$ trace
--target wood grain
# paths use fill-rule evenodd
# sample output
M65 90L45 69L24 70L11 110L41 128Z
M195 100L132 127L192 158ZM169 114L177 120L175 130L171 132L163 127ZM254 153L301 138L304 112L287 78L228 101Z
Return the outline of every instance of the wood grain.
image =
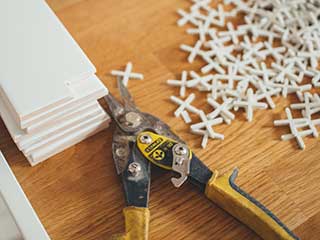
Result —
M216 130L224 133L226 138L223 142L211 141L205 151L199 147L201 139L189 133L188 128L181 120L173 117L174 105L169 102L169 95L178 94L178 89L174 89L166 85L166 79L175 77L184 69L198 70L202 63L197 61L192 67L186 60L187 55L179 50L179 43L191 44L195 39L184 34L185 28L176 27L177 14L176 9L190 6L188 1L168 0L155 1L95 0L49 0L48 2L96 66L99 76L108 88L118 96L115 79L108 75L111 69L120 68L129 60L133 62L135 71L144 73L145 81L130 81L129 87L139 107L144 111L152 113L167 122L180 136L186 140L200 158L213 169L223 172L239 166L240 172L237 183L260 201L265 204L304 239L309 240L319 239L320 219L320 146L319 139L306 138L306 151L298 150L295 142L283 142L279 140L281 135L289 129L273 127L272 121L284 116L284 107L291 101L297 101L293 96L287 100L277 99L278 107L274 110L256 112L254 123L246 122L242 112L238 113L238 119L230 126L220 125ZM124 203L121 185L114 168L111 152L112 127L61 153L38 166L31 168L13 143L2 122L0 122L0 147L35 209L53 240L91 240L107 239L110 235L124 230L122 211ZM213 204L188 184L179 189L175 189L170 182L170 173L153 171L150 202L151 218L150 240L165 239L203 239L236 240L259 239L253 232ZM198 101L199 106L205 103Z

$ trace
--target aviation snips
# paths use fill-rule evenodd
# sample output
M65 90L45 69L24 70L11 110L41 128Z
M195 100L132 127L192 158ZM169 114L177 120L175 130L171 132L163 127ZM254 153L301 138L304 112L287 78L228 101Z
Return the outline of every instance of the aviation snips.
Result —
M299 238L292 232L270 211L263 205L240 188L234 183L237 175L237 170L220 176L218 171L212 171L201 162L184 141L171 131L169 126L153 115L139 111L127 89L118 78L118 84L123 101L123 105L110 93L105 98L112 117L116 125L113 136L112 151L117 173L121 175L126 203L124 211L126 233L113 236L112 239L123 240L148 240L148 234L150 214L148 206L151 171L151 164L174 173L171 181L175 187L179 187L187 181L195 185L213 202L253 230L265 240L298 240Z

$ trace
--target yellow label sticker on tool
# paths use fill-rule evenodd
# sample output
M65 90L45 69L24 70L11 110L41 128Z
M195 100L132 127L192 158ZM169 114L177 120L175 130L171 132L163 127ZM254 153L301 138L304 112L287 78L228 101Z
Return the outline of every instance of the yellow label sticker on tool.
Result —
M146 131L141 133L137 136L137 144L138 148L144 156L146 158L153 163L158 166L165 169L170 170L172 169L172 150L173 146L177 143L173 140L164 136L153 133L153 132ZM142 135L143 137L144 135L148 135L151 139L148 143L144 143L144 142L140 140Z

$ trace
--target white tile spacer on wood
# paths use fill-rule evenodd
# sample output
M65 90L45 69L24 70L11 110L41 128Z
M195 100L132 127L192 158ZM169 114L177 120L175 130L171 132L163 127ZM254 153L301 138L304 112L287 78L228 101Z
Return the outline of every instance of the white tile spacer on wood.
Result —
M211 40L208 41L204 44L209 47L212 45L223 46L225 46L223 45L231 40L231 37L227 36L223 37L218 37L217 34L218 34L216 30L211 29L208 34L210 36Z
M185 97L186 90L187 84L187 71L182 71L181 78L181 80L167 80L167 83L172 86L175 86L180 87L180 92L179 92L181 97Z
M190 8L192 12L197 11L201 9L208 11L210 11L211 7L210 9L209 5L211 2L211 0L192 0L193 4L194 3L191 7L192 8Z
M291 80L298 81L299 81L299 77L293 73L293 63L290 63L285 66L282 66L276 63L272 63L271 65L273 69L277 72L277 76L276 74L275 79L276 80L279 82L284 82L284 79L287 78Z
M271 56L279 63L284 58L283 53L287 52L285 47L274 47L268 42L264 42L265 50L262 50L262 54L266 56Z
M248 36L244 36L244 42L241 42L240 45L244 51L243 58L244 59L251 59L249 58L255 57L262 60L263 59L265 59L265 55L261 50L263 47L263 43L261 42L253 44L250 40Z
M198 11L199 16L198 14L199 19L201 19L206 27L207 28L211 25L220 26L218 27L223 27L225 23L225 13L221 4L218 5L218 10L211 8L207 11L207 15L203 16L203 15L201 16Z
M297 92L301 90L302 89L298 86L291 85L288 79L286 77L283 84L270 82L267 86L273 88L277 88L281 89L282 95L283 97L287 97L287 95L288 93Z
M318 98L318 95L314 95L316 99L313 99L313 97L310 93L306 92L305 94L304 92L304 103L298 104L292 104L292 109L302 109L302 115L306 118L311 120L312 115L320 111L320 103ZM312 100L317 100L314 102L309 102Z
M180 105L179 106L174 113L175 117L179 117L180 115L186 120L186 114L182 112L187 111L197 114L199 114L200 110L195 107L191 105L192 101L195 99L195 95L196 94L192 93L184 100L181 99L177 97L173 96L170 97L171 101L178 105ZM182 115L183 113L185 116L184 116Z
M303 102L305 103L298 103L292 104L290 105L291 109L298 109L300 110L308 108L312 109L313 108L320 108L320 103L316 102L314 102L308 103L308 106L307 103L307 101ZM306 99L306 98L307 97L303 98Z
M212 80L211 90L211 94L208 94L208 97L215 99L215 100L219 98L227 97L227 92L229 88L228 89L228 84L224 84L218 79L214 76Z
M181 115L186 124L193 122L192 121L189 114L186 110L183 110L181 113Z
M198 135L202 135L203 136L201 145L203 149L204 148L206 147L208 140L209 136L212 139L218 139L222 140L224 139L224 135L219 133L214 132L214 131L212 128L212 126L219 124L220 124L224 121L223 120L222 118L217 118L212 120L208 120L204 112L202 110L199 115L202 121L202 122L195 124L191 125L191 132Z
M202 88L203 90L210 91L211 87L211 84L209 84L209 81L211 81L213 77L213 75L211 74L203 76L198 75L196 72L190 70L189 75L193 78L189 80L188 79L187 86L191 88L194 87Z
M143 74L137 73L132 72L132 70L133 66L131 62L128 62L126 66L125 71L113 70L111 71L111 75L119 77L123 78L122 79L122 81L125 86L128 86L128 83L129 79L134 79L143 80L144 77Z
M235 30L234 25L233 26L232 22L228 22L227 25L227 31L222 31L217 34L222 37L229 36L230 36L233 44L238 45L239 43L239 36L244 36L242 35L246 34L246 31L242 29L239 29Z
M190 126L191 130L195 131L198 130L205 129L207 132L210 138L215 139L219 139L223 140L224 139L224 135L214 132L213 128L212 127L216 125L220 124L224 121L223 120L222 118L211 119L208 119L204 112L200 110L199 114L201 121L201 122L194 124Z
M259 65L253 64L251 64L255 66L253 67L248 66L245 68L248 72L249 73L253 74L260 79L261 79L264 84L268 84L276 74L273 70L274 69L267 68L266 64L263 62L262 61L259 68Z
M198 26L200 22L196 19L195 14L194 12L190 13L188 13L181 9L178 9L177 13L183 18L180 18L177 23L179 25L177 26L182 26L189 22L196 26Z
M210 97L220 107L231 99L234 111L242 106L246 111L248 120L252 120L254 108L249 98L263 108L269 105L271 109L275 107L272 97L281 95L285 97L291 93L295 93L302 103L295 104L293 107L299 108L306 120L296 124L296 128L309 127L310 129L298 132L302 137L311 134L317 136L314 126L320 124L320 119L311 120L311 116L320 111L320 107L316 98L305 92L315 87L320 87L320 72L317 68L320 55L320 36L318 30L320 26L320 22L317 18L319 12L314 1L303 0L282 2L276 1L260 1L224 0L224 4L232 4L232 10L225 12L221 4L214 8L210 6L211 0L191 0L193 4L189 13L183 12L180 21L184 24L189 22L196 27L187 31L192 34L196 34L199 39L194 46L181 45L181 49L190 53L187 61L192 62L199 56L208 64L201 69L201 73L218 72L212 76L200 76L195 72L190 73L193 79L189 80L186 87L211 92ZM245 23L234 26L230 17L234 17L239 14L244 16ZM205 146L209 136L204 129L192 130L198 134L203 135L203 146ZM303 84L306 75L311 78L310 84ZM188 123L188 109L182 118ZM284 139L289 139L293 136L289 134L283 136ZM214 27L225 27L227 30L222 30ZM268 104L259 102L265 99ZM261 38L266 40L256 42ZM249 91L248 87L253 87ZM271 59L271 68L269 65Z
M191 52L190 53L188 57L188 62L191 63L192 63L197 56L203 56L204 52L204 51L201 50L202 43L199 39L199 41L197 41L194 47L190 46L184 44L180 45L180 49L187 52Z
M286 65L292 63L294 64L292 65L298 67L300 71L306 71L306 68L307 66L305 58L300 57L296 57L295 55L291 56L284 56L285 58L283 60L283 64ZM306 72L305 73L307 76Z
M211 19L211 23L220 27L223 27L225 24L225 18L227 17L224 11L223 6L222 4L218 4L218 9L217 13L218 19L215 18Z
M314 87L320 87L320 71L315 70L311 69L313 70L307 70L305 71L305 75L310 76L308 77L312 77L312 83Z
M235 72L243 75L247 75L247 71L248 67L254 60L252 59L248 59L242 60L240 56L238 56L233 60L235 61L229 62L228 61L227 66L232 66Z
M205 46L211 48L211 50L204 52L204 56L210 57L211 59L215 57L219 64L224 65L226 65L227 64L227 60L231 61L235 61L236 59L232 54L233 50L235 49L234 46L230 45L230 46L219 45L210 41L206 43Z
M293 138L296 138L298 144L301 149L305 149L305 145L303 139L304 136L309 135L313 133L313 131L306 131L300 132L298 131L298 127L304 126L304 125L307 121L307 119L303 118L297 119L293 119L291 112L289 108L286 108L285 110L287 117L287 119L285 120L278 120L274 121L274 125L277 126L289 125L289 126L291 133L292 134L286 134L281 136L281 139L284 140L289 140Z
M196 28L191 28L187 29L187 31L186 32L191 35L199 35L199 39L201 39L198 41L205 42L206 40L206 36L209 35L209 34L211 30L215 30L216 29L211 29L205 26L207 25L200 23L198 27Z
M304 93L302 92L311 90L312 86L311 84L302 85L298 85L295 81L290 81L291 85L288 87L287 92L288 93L295 93L299 100L302 102L304 101Z
M213 99L212 98L208 98L207 101L215 110L208 114L207 117L210 119L214 119L218 117L219 116L221 116L223 119L228 125L232 123L230 122L235 119L235 115L230 111L229 111L232 107L232 101L234 101L230 98L225 101L221 104L220 104Z
M312 83L314 87L320 87L320 72L318 72L312 79Z
M279 88L273 88L269 89L265 86L263 82L260 81L258 82L260 93L258 92L256 95L257 100L260 101L258 100L266 99L266 100L271 109L275 108L275 105L272 99L272 96L279 94L281 91L281 89Z
M194 134L203 136L202 138L201 147L204 148L206 147L208 142L209 136L208 132L205 130L201 130L197 129L195 130L191 129L191 132Z
M224 80L228 81L228 87L229 89L233 89L235 84L233 83L236 81L241 81L245 80L245 77L240 75L237 75L236 73L236 69L231 65L229 65L228 68L227 74L218 74L214 75L215 78L220 80Z
M252 88L249 88L247 91L247 96L246 101L244 100L240 101L236 100L234 103L234 106L242 108L244 108L246 112L246 117L249 122L251 122L253 119L253 113L254 109L265 109L269 106L265 103L262 103L257 101L256 97L254 96Z
M309 59L311 63L311 67L315 69L316 69L318 65L318 61L320 58L320 52L319 50L317 51L312 51L308 52L304 51L298 52L298 57L303 57Z
M215 62L212 58L206 55L204 55L203 58L207 63L207 65L201 68L201 72L205 74L206 73L211 72L209 71L214 70L221 74L225 74L225 70L221 67L219 63Z
M218 91L220 83L217 78L213 77L211 84L211 93L210 97L211 97L216 100L218 97Z

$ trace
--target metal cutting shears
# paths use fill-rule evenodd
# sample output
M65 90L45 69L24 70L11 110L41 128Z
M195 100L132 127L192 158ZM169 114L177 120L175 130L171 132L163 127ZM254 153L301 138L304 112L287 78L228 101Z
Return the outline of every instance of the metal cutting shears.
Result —
M153 115L141 112L136 106L130 94L119 78L118 83L123 104L118 101L110 92L105 98L112 117L116 125L113 136L112 148L114 160L117 172L121 177L127 206L123 209L125 220L126 233L119 235L115 235L111 239L124 240L148 240L148 234L150 214L148 206L151 171L151 164L174 173L171 181L175 187L179 187L187 181L192 183L211 200L240 221L248 226L265 240L298 240L299 238L267 208L236 185L237 169L224 175L219 175L218 171L212 171L201 162L184 141L171 131L169 126Z

